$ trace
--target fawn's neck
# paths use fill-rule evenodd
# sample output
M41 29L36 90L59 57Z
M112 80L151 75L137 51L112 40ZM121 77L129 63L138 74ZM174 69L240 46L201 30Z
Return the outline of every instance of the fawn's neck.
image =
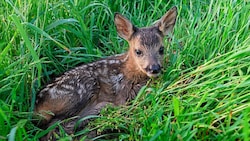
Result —
M124 63L123 64L122 70L121 70L124 75L127 79L133 83L139 83L144 81L148 79L149 79L147 75L143 73L137 65L133 57L129 53L125 53L123 56Z

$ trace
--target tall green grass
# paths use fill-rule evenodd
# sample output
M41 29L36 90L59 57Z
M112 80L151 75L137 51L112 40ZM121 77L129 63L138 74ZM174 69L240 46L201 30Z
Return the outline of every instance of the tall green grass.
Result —
M123 52L127 49L127 43L117 35L113 22L114 12L119 12L124 15L139 27L148 26L159 18L170 8L175 5L178 7L178 17L171 43L166 42L168 58L163 75L157 80L152 80L150 84L142 88L137 98L127 106L117 107L109 107L103 110L100 116L90 123L86 130L80 131L72 135L68 135L62 131L61 139L70 140L74 137L78 137L90 130L97 129L101 135L94 139L117 138L121 140L242 140L248 141L250 137L250 57L250 34L249 30L250 10L250 4L246 0L196 1L187 0L177 1L164 1L160 0L152 1L137 1L85 0L81 1L75 0L38 1L26 0L1 0L0 5L0 125L0 140L36 140L51 129L43 131L31 122L37 92L55 76L59 75L65 71L82 63L87 63L106 56ZM54 126L61 124L57 122Z

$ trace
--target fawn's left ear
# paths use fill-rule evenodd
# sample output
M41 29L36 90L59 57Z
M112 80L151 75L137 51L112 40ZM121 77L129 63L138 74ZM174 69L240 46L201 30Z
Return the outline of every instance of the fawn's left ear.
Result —
M134 27L133 24L131 22L120 14L119 13L115 13L115 17L114 20L116 27L118 33L120 37L124 38L125 40L129 41L136 29L135 25Z
M156 24L156 27L157 25L159 29L163 34L164 35L170 35L168 34L172 32L176 21L177 15L177 7L175 6L173 7L168 11L166 13Z

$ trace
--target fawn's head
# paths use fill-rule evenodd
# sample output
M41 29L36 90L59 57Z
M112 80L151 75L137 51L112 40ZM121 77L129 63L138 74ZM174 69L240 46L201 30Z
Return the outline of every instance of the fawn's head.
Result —
M162 65L164 58L164 51L163 40L164 36L169 35L172 31L175 24L176 19L177 15L177 8L173 7L159 20L153 26L141 28L138 28L135 26L127 19L121 15L117 13L115 15L115 23L117 31L120 37L121 37L128 41L130 47L129 50L129 55L135 63L133 64L137 65L132 67L137 67L139 69L145 74L150 77L155 77L159 75L162 67Z

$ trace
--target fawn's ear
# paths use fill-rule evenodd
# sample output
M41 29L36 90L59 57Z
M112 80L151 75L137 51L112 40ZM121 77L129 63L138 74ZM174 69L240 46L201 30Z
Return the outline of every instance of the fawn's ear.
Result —
M172 33L176 20L177 14L177 7L175 6L173 7L168 11L166 13L156 24L161 32L164 34L162 35L169 35L169 33Z
M131 22L120 14L119 13L115 13L115 17L114 20L116 27L118 33L120 37L121 37L128 41L128 39L129 41L131 37L135 31L136 28L135 28Z

